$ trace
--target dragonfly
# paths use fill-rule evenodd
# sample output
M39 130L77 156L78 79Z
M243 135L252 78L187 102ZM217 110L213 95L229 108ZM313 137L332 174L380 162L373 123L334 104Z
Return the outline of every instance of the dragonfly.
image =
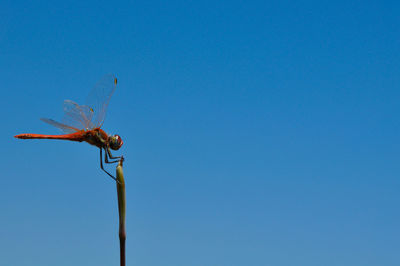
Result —
M70 100L65 100L63 104L64 116L61 123L51 119L45 118L41 118L42 121L63 130L64 134L57 135L35 134L27 133L14 136L19 139L52 139L73 141L80 142L86 142L99 148L100 150L100 166L103 171L109 175L112 179L117 180L114 176L104 169L103 164L103 149L104 151L104 162L109 164L118 162L124 158L121 156L113 156L110 149L115 150L119 150L124 143L119 135L110 135L101 129L104 121L108 105L117 85L117 79L113 74L109 74L102 77L96 84L89 94L84 105L80 105Z

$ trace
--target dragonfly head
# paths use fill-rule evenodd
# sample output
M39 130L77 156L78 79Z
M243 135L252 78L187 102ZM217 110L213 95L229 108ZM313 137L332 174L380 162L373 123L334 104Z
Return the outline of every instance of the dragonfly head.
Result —
M109 144L110 148L114 150L118 150L123 144L123 142L120 136L118 135L113 135L109 137Z

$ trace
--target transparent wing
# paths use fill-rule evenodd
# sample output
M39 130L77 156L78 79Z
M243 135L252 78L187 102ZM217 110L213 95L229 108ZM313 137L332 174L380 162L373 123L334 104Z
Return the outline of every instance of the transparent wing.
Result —
M43 118L41 118L42 121L56 127L60 129L65 133L68 134L73 133L81 130L78 130L80 129L74 127L63 124L51 119Z
M88 96L86 101L87 105L80 105L70 100L65 100L63 105L64 115L61 123L51 119L43 118L41 120L60 129L66 133L71 133L79 131L83 129L88 130L101 126L104 120L108 104L112 95L116 88L117 80L114 75L109 74L104 76L101 80L99 80Z
M63 108L64 110L64 116L62 122L66 125L72 128L89 130L88 129L93 129L93 125L91 122L92 119L94 114L93 110L89 107L85 105L79 105L76 103L70 100L66 100L65 99Z
M112 95L116 88L117 80L115 76L110 74L104 76L97 82L95 86L91 91L88 96L85 103L93 113L91 121L91 126L95 128L97 127L101 127L104 121L108 105Z

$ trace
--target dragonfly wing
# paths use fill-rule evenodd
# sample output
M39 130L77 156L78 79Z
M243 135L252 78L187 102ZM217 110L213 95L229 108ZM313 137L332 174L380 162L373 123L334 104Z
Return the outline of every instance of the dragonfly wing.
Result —
M40 119L40 120L51 125L56 127L62 130L63 132L68 134L76 132L81 130L74 127L63 124L51 119L43 118Z
M101 127L104 121L108 105L112 95L116 88L117 80L115 76L111 74L109 74L102 77L96 84L89 94L86 100L86 104L93 113L91 121L91 126L95 127Z
M79 105L76 103L70 100L65 100L64 103L63 110L64 108L64 113L63 124L67 125L73 128L79 129L83 129L87 130L93 128L91 121L93 117L93 109L85 105Z

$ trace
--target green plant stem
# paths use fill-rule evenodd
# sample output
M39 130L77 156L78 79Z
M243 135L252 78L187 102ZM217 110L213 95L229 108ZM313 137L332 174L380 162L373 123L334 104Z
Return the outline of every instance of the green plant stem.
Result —
M125 185L123 171L123 159L122 157L116 169L116 178L118 182L116 182L117 186L118 203L119 219L119 229L120 251L120 264L121 266L125 266L126 261L125 250L126 233L125 226L126 203L125 196Z

